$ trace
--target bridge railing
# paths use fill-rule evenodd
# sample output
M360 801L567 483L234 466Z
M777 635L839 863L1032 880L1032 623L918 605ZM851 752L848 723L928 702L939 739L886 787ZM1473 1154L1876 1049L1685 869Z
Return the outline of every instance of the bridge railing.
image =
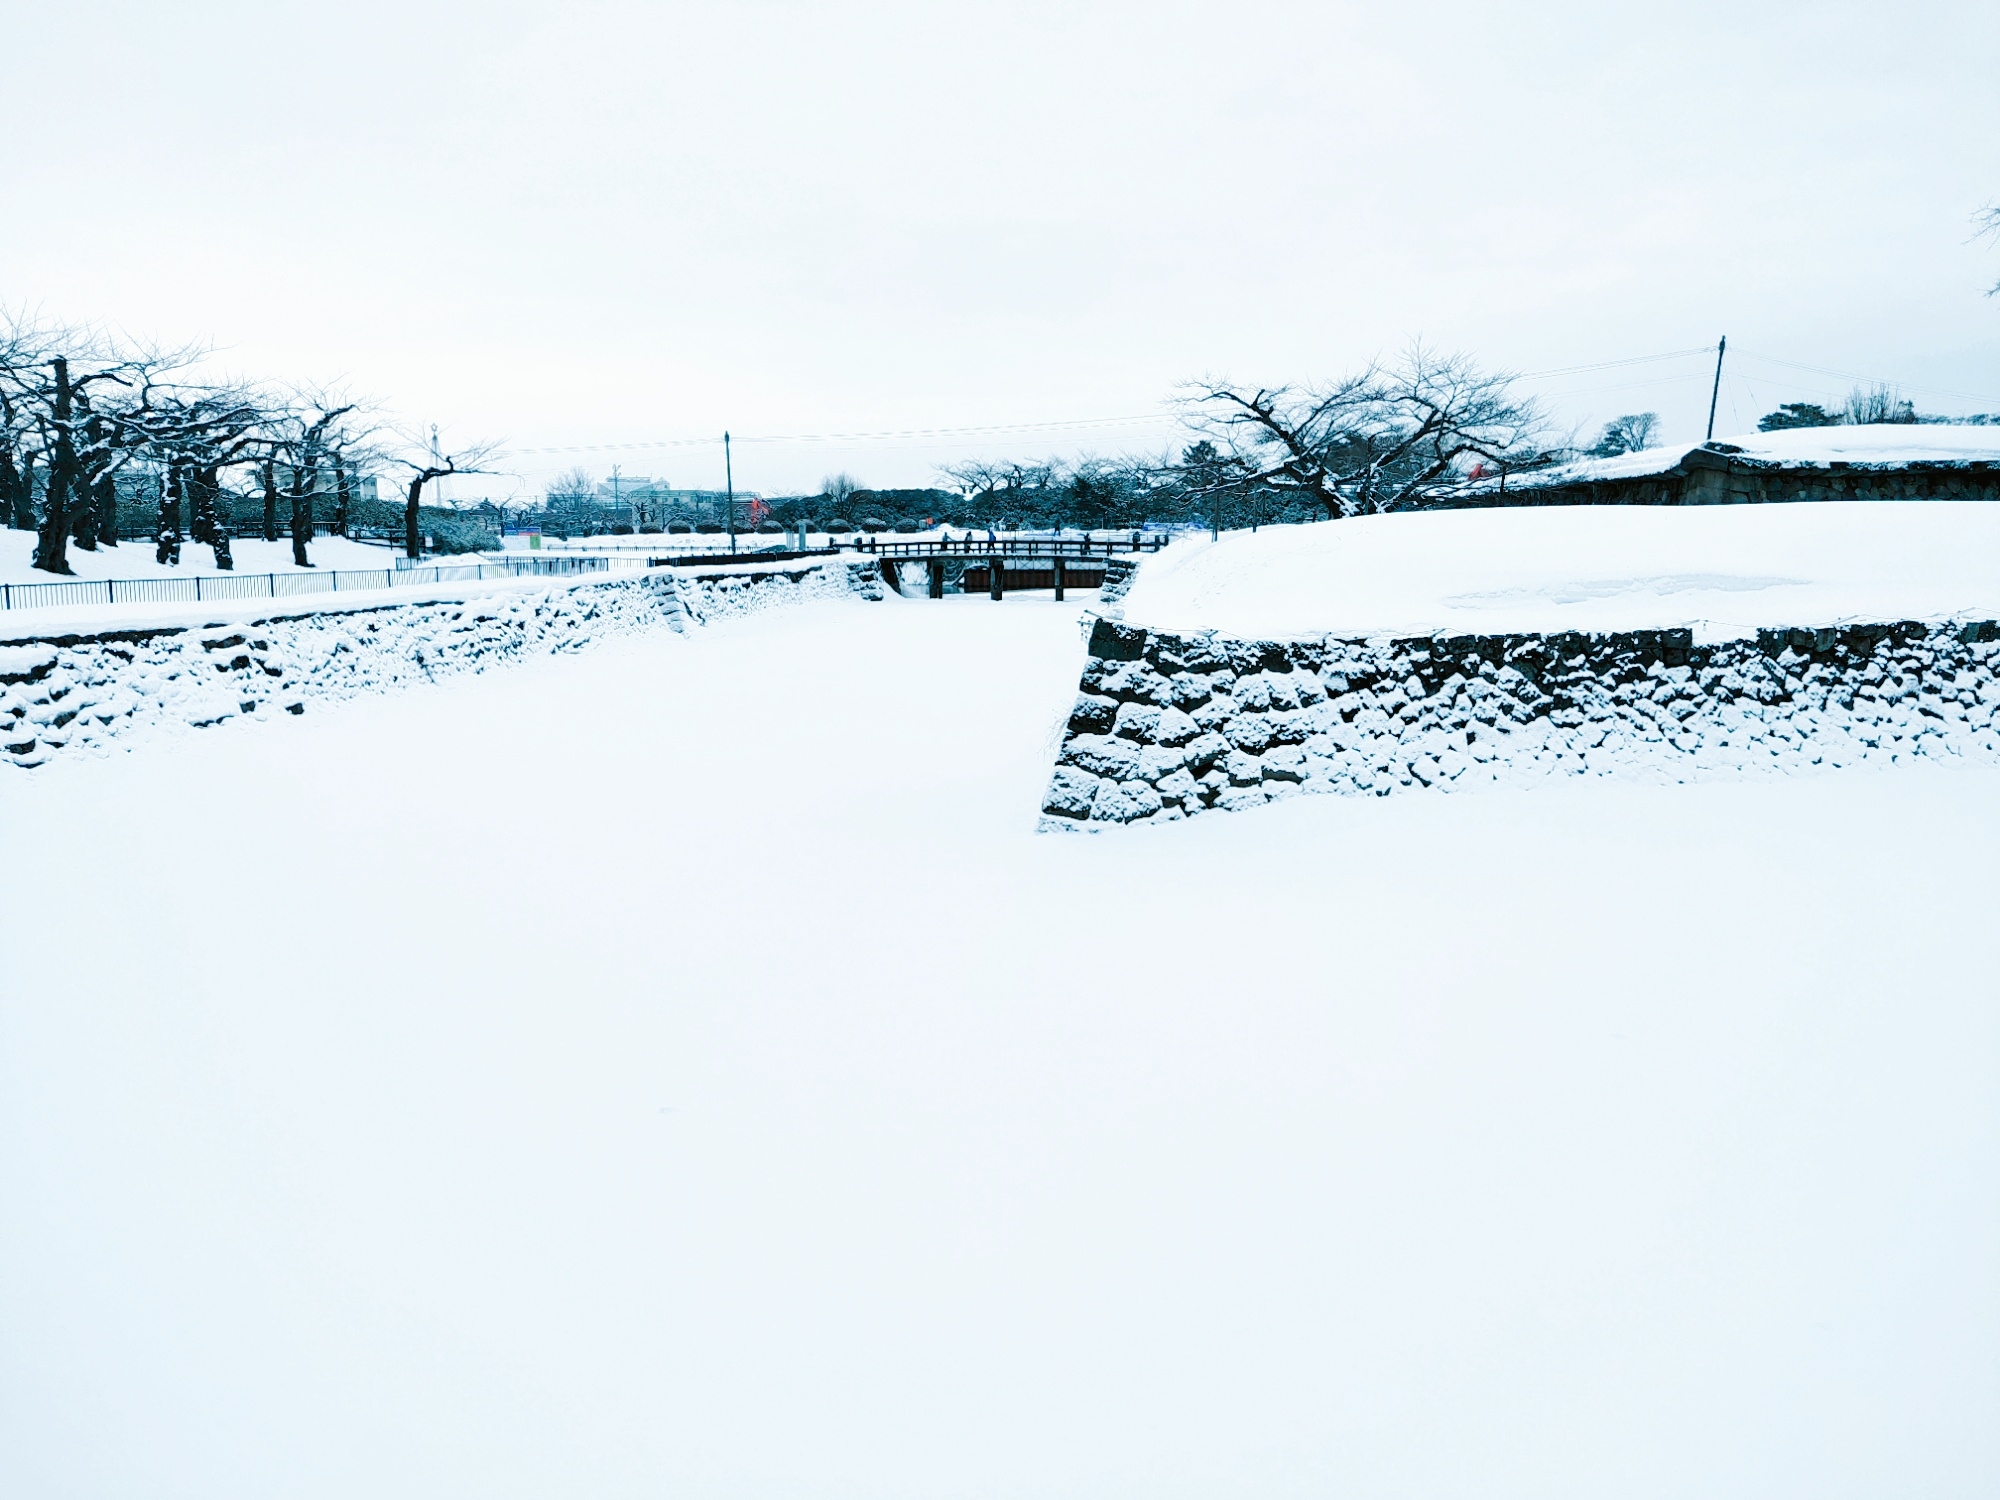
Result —
M1163 534L1136 534L1121 538L1039 538L1012 536L988 539L952 538L892 542L868 535L856 538L854 549L887 558L927 558L962 557L975 560L995 557L1074 558L1100 558L1114 555L1157 552L1166 546L1170 538Z

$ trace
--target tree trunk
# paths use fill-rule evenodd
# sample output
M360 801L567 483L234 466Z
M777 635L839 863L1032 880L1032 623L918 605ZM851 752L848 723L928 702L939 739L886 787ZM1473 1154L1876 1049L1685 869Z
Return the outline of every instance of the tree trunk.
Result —
M66 358L51 360L56 386L53 427L54 439L42 524L32 564L34 568L63 576L74 573L66 558L70 530L69 489L75 477L76 461L73 438L69 430L72 413L72 390Z
M211 546L216 567L220 571L233 571L233 561L227 529L219 512L218 502L220 493L219 472L215 466L208 466L199 471L196 478L194 530L196 539Z
M214 520L213 505L208 496L205 472L191 467L183 480L188 503L188 538L199 545L212 543L214 535Z
M23 507L21 491L27 481L16 465L12 443L0 433L0 524L18 526ZM32 524L32 510L30 504L29 515Z
M36 530L35 498L37 458L32 453L25 456L21 469L20 484L16 494L16 506L12 522L17 530Z
M116 481L114 476L107 474L99 478L96 485L96 514L100 543L108 547L117 547L118 503Z
M343 460L336 460L335 506L332 527L333 534L345 537L349 535L351 523L351 506L354 490L351 474Z
M405 541L407 557L414 560L421 556L420 513L420 496L426 477L421 473L411 479L407 494L405 518Z
M317 480L317 464L309 464L302 469L294 471L294 481L291 499L291 522L290 531L294 565L301 567L311 567L307 547L313 533L313 489Z
M178 566L182 539L181 526L181 503L186 481L186 467L182 459L169 459L161 490L156 529L156 562Z
M278 491L275 474L275 459L267 458L263 468L263 537L268 542L277 542L280 534L278 516Z
M96 508L97 485L93 482L79 477L73 488L75 502L71 508L73 513L71 529L73 540L81 550L96 551L100 529Z

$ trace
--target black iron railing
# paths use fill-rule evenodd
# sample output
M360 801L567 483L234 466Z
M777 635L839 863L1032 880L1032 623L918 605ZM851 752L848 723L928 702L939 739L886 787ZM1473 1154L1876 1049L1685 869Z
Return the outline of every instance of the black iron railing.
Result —
M0 609L153 603L193 603L289 598L298 596L526 576L565 576L603 571L612 565L608 557L540 557L446 564L404 569L369 569L257 574L223 573L137 579L64 581L0 584Z

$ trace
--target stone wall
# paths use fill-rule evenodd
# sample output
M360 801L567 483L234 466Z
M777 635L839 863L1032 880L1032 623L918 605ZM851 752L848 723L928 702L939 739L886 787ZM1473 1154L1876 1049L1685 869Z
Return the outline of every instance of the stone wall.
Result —
M464 599L275 613L223 623L13 637L0 646L0 765L37 766L58 755L105 749L150 732L208 728L239 719L304 713L309 706L473 672L526 656L575 651L615 636L653 629L675 630L804 599L830 597L881 598L879 578L871 586L860 564L828 563L741 569L725 573L617 575L607 580L479 595Z
M1099 594L1099 603L1105 605L1117 603L1123 600L1133 585L1142 559L1137 557L1113 557L1107 559L1104 565L1104 575Z
M1668 470L1631 478L1539 482L1529 473L1504 486L1490 483L1474 486L1440 504L1440 509L1581 504L1679 505L1832 501L2000 501L2000 465L1984 461L1877 464L1834 462L1821 465L1786 465L1748 457L1736 446L1718 441L1690 450Z
M1953 756L1999 761L2000 623L1906 623L1763 631L1755 639L1696 646L1686 629L1622 633L1255 641L1162 632L1095 619L1079 690L1043 805L1043 827L1062 830L1177 819L1203 811L1247 807L1303 792L1363 795L1537 781L1553 776L1634 776L1657 781Z

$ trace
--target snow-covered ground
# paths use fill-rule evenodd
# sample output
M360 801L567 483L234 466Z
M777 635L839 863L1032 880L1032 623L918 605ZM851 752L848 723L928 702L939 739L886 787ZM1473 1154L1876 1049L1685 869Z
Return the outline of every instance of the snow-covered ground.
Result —
M1867 465L1983 462L2000 464L2000 426L1929 424L1869 424L1754 432L1715 440L1715 445L1745 461L1822 468L1834 464ZM1533 473L1527 481L1536 486L1587 479L1637 478L1668 471L1702 443L1683 443L1645 449L1613 457L1585 459Z
M1133 622L1166 629L1214 628L1237 637L1627 630L1695 625L1698 639L1730 638L1770 627L1890 620L2000 619L2000 505L1948 502L1840 502L1807 504L1681 507L1587 506L1431 512L1228 533L1214 545L1184 538L1143 564L1122 609Z
M151 543L129 541L88 551L71 545L67 554L76 579L129 579L207 575L216 572L210 546L183 541L179 565L160 564ZM308 548L313 570L391 568L395 549L339 537L315 537ZM0 581L11 583L44 583L55 581L54 576L31 568L37 534L31 531L0 528ZM235 573L302 572L293 564L290 539L274 542L238 537L230 541Z
M1106 839L1038 839L1029 830L1081 659L1074 609L1021 596L808 605L314 713L0 779L0 1493L25 1496L819 1496L1978 1497L2000 1486L2000 1022L1991 954L2000 775L1965 765L1679 788L1588 781L1471 798L1314 799Z

